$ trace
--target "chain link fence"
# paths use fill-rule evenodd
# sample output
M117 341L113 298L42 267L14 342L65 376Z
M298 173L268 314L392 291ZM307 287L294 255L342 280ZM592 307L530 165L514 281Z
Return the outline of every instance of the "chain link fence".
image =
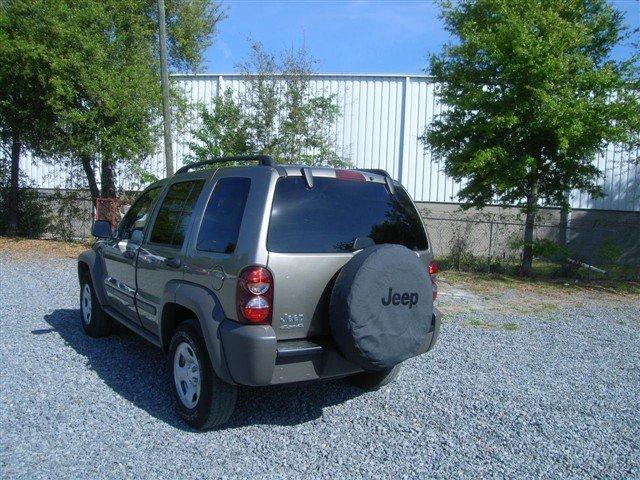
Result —
M36 190L41 214L46 218L47 222L44 238L49 238L68 241L84 240L90 237L92 221L94 216L94 210L89 192L82 190L72 190L55 189L51 190Z
M115 227L129 207L137 193L123 196L118 199L99 198L95 209L90 194L87 190L54 189L52 190L36 190L43 215L47 217L46 237L49 238L70 241L86 240L91 237L91 228L94 219L102 219L109 220Z
M608 278L640 281L640 212L617 212L597 210L575 211L563 218L559 210L543 209L538 216L534 233L534 271L539 275L585 278L591 279ZM525 218L515 209L499 209L491 207L481 211L463 211L453 206L435 211L430 204L418 204L437 260L442 268L498 273L516 273L520 266ZM83 240L91 237L91 226L95 213L88 190L52 190L39 192L38 196L49 219L47 237L65 240ZM122 216L130 199L124 199L119 204L117 219Z
M534 231L534 271L541 275L591 278L609 278L640 281L640 213L629 212L618 215L606 212L583 211L563 216L559 210L540 213ZM499 273L514 273L518 271L521 261L524 227L523 219L520 214L506 213L471 213L458 210L447 212L422 211L434 251L441 268Z

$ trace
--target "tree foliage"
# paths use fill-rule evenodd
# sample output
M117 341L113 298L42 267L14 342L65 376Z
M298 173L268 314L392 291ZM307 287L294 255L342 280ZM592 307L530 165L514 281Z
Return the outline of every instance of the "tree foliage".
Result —
M199 160L214 157L243 155L248 154L251 150L247 128L247 123L239 104L234 100L232 89L226 89L222 94L214 97L211 110L201 105L198 112L201 122L201 126L193 132L194 140L189 144L194 159Z
M4 0L0 4L0 54L3 60L0 64L0 127L4 146L18 153L27 149L55 162L61 162L84 171L92 196L115 197L118 172L140 175L145 174L140 162L155 151L160 130L161 99L157 29L157 6L154 0ZM202 54L224 13L219 4L208 0L172 0L167 2L167 21L170 61L174 68L197 68ZM98 192L96 168L98 167L102 192Z
M218 25L226 16L226 9L219 3L208 0L169 0L165 1L169 60L173 69L184 70L197 70L201 64L203 52L210 46L217 32ZM157 12L156 0L147 0L151 12L149 16L157 24L155 16Z
M0 235L15 235L23 237L38 238L50 228L50 209L40 199L36 190L32 188L25 176L21 175L19 179L20 188L15 206L11 202L10 166L6 156L0 155ZM11 208L15 208L17 215L17 223L14 230L10 231L8 222Z
M439 94L447 107L424 134L423 140L436 156L443 158L446 172L457 180L466 179L458 196L470 206L480 207L496 200L503 203L520 205L527 215L524 242L522 271L530 274L535 213L540 204L567 207L567 191L579 189L597 196L603 193L597 182L602 173L592 162L594 155L603 150L608 142L631 144L637 142L640 129L640 104L638 94L637 55L625 61L610 60L612 48L633 33L625 29L622 15L603 0L464 0L456 3L442 2L442 17L447 29L458 41L446 46L441 54L432 56L429 70L439 85Z
M303 48L286 52L282 57L266 52L260 43L253 43L250 59L238 66L244 81L244 91L238 92L226 91L214 100L211 110L201 107L200 114L203 123L194 133L195 140L189 144L193 154L191 160L200 160L223 155L268 154L281 163L296 163L314 165L346 166L350 163L336 153L335 122L340 113L333 96L313 91L310 80L315 63Z
M147 6L135 0L110 0L103 2L87 2L61 6L69 13L52 15L52 21L57 22L62 37L51 45L52 59L61 88L56 96L58 118L54 126L57 137L49 153L51 159L82 164L93 194L97 194L93 165L100 162L101 196L112 197L116 195L116 165L135 165L143 158L154 152L159 131L157 121L161 107L155 48L155 27L148 17ZM69 52L69 44L76 46L73 52Z

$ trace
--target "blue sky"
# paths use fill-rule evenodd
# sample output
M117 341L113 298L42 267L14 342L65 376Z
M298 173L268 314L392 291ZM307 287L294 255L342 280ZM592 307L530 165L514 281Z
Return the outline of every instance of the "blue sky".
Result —
M419 73L427 66L428 53L439 51L448 38L438 17L438 9L432 1L386 1L294 0L266 1L252 0L227 0L223 3L228 7L228 17L222 24L213 45L206 52L202 72L226 73L235 71L237 64L247 58L250 40L262 42L268 51L279 52L304 43L312 56L319 61L318 72ZM640 27L640 2L636 0L618 0L610 2L626 14L627 24L632 27ZM628 56L631 46L619 46L614 53L614 57Z

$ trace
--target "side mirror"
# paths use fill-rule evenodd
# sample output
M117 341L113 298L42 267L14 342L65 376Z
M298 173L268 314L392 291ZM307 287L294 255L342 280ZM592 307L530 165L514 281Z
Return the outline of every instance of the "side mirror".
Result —
M142 231L140 230L133 230L130 237L129 242L131 244L138 245L138 246L142 244L144 235Z
M92 226L91 233L94 237L101 238L110 238L112 233L111 223L106 220L95 220Z

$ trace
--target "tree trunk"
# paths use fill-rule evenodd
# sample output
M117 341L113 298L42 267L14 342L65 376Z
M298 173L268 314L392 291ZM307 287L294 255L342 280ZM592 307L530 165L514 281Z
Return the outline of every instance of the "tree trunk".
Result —
M85 173L87 178L91 196L92 204L95 208L97 201L98 197L100 196L100 192L98 188L95 173L92 167L92 158L86 155L82 155L80 159Z
M12 138L11 163L10 193L9 200L9 215L7 233L11 236L16 235L18 230L18 206L19 184L20 164L19 166L21 147L20 132L14 130Z
M114 170L114 166L110 160L104 157L103 156L101 163L101 197L106 198L116 198L115 174Z
M525 224L523 252L521 267L521 274L525 276L531 276L533 273L532 263L533 259L533 247L535 219L535 215L537 210L538 194L537 180L533 180L527 198L527 202L525 210L526 215Z

